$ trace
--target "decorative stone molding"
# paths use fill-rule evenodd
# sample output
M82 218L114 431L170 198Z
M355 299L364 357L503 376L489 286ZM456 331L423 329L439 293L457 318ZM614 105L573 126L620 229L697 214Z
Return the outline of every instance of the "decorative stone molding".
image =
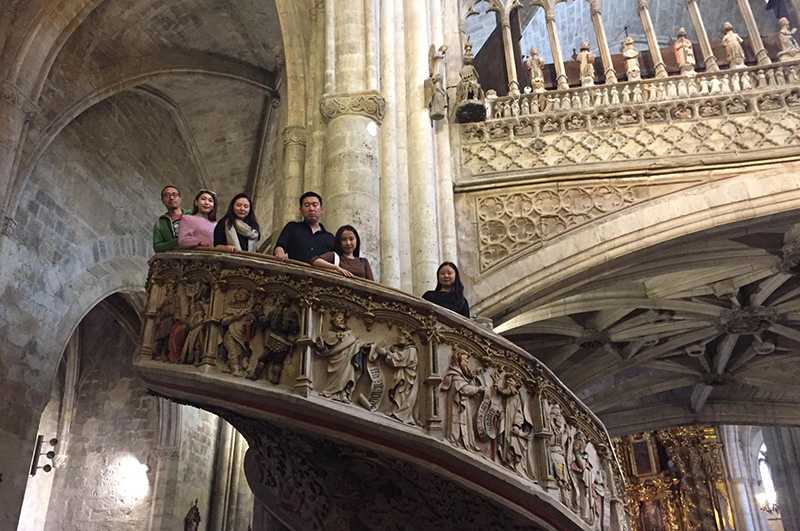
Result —
M33 120L39 115L39 107L33 102L15 85L11 83L5 82L0 85L0 101L9 105L22 112L28 122Z
M14 219L9 217L5 217L3 223L2 228L0 231L1 234L7 236L11 236L16 228L17 223Z
M648 8L648 5L647 0L636 0L637 8L640 11L644 10Z
M365 116L372 119L379 124L381 123L385 112L386 102L382 95L376 91L367 91L354 94L344 94L324 95L320 102L320 111L325 121L328 122L339 116L353 114Z
M590 13L592 16L601 15L601 7L600 0L587 0L589 4L590 8Z
M299 145L306 146L306 131L304 127L300 126L290 126L285 128L282 133L282 139L285 148L291 145Z

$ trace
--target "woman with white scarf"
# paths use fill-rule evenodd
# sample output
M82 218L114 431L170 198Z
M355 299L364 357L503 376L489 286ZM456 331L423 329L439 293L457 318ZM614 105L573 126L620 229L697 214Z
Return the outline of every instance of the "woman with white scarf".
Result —
M245 251L256 252L258 240L260 239L260 228L254 214L250 199L246 193L239 193L233 198L225 215L217 224L214 231L214 245L225 248L230 251Z

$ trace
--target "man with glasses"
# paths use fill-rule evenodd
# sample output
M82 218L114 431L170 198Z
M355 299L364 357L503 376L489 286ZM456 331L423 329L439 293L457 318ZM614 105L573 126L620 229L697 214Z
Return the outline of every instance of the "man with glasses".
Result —
M190 210L181 209L181 198L180 191L174 185L168 185L161 190L161 199L162 203L167 209L166 213L160 216L153 229L153 248L155 252L163 252L178 248L178 232L180 223L184 214L191 214Z

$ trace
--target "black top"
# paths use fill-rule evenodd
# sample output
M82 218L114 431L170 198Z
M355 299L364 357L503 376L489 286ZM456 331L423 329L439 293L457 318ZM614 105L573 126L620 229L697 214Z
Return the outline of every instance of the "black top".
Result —
M222 220L216 224L213 236L214 236L213 243L214 246L221 245L228 246L226 220ZM249 239L237 232L237 236L239 240L239 245L241 250L245 251L249 250Z
M426 300L460 314L468 318L470 317L469 303L463 295L459 296L453 291L448 292L442 291L428 291L423 294L422 298Z
M291 259L309 263L312 257L319 256L325 253L333 250L334 240L334 235L326 231L323 225L320 223L320 230L313 234L310 227L305 221L301 222L289 222L282 231L276 243L276 247L282 247Z

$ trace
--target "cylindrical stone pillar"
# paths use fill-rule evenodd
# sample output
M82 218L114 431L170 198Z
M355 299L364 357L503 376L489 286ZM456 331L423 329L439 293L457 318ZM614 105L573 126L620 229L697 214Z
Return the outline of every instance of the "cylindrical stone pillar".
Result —
M697 0L685 0L692 23L696 31L701 50L703 54L705 67L707 72L715 72L720 70L713 52L708 35L697 4Z
M275 229L279 231L287 222L298 218L298 201L303 192L305 153L305 128L298 126L291 126L284 129L282 136L284 148L282 172L283 176L282 185L283 190L280 205L280 223L276 224Z
M616 73L614 68L602 19L601 12L600 0L587 0L590 7L590 13L596 37L601 58L603 64L606 84L613 84L617 83Z
M749 4L749 0L736 0L748 31L748 35L756 57L758 65L765 65L772 63L765 48L751 8Z
M403 78L406 71L406 54L397 52L396 57L396 71L400 73L398 81L395 86L397 101L396 111L397 139L397 169L399 196L398 207L399 212L401 289L409 293L413 291L412 272L410 216L408 154L408 124L406 115L407 87ZM404 6L402 1L398 0L392 3L395 9L395 33L396 51L405 50L405 27Z
M429 43L426 3L419 0L404 0L406 35L407 122L408 126L409 173L410 223L414 293L419 294L436 286L436 272L439 261L439 245L437 231L430 228L438 224L437 207L437 188L433 148L431 121L424 99L424 84L428 76L428 57Z
M767 451L768 463L777 494L783 528L787 531L800 531L800 428L780 427L765 427L763 431Z
M324 196L322 175L324 162L325 126L317 107L324 93L326 62L324 0L314 0L315 7L311 8L311 21L313 25L310 67L313 73L313 98L309 102L309 109L307 123L307 135L305 173L303 190L314 190Z
M335 0L324 0L324 28L325 50L325 76L324 93L329 94L334 93L336 86L336 46L335 13Z
M649 49L654 66L655 78L663 78L668 76L665 64L662 57L650 14L648 7L647 0L637 0L637 8L643 27L648 44Z
M511 32L510 19L510 12L503 12L501 16L501 26L508 81L509 95L516 96L520 94L514 54L514 45Z
M366 65L365 69L366 81L366 89L372 91L379 91L378 78L378 66L377 47L378 41L376 25L376 15L375 0L364 0L364 6L365 46L365 59Z
M557 77L557 88L560 90L565 90L569 88L566 72L563 59L563 55L558 35L557 27L555 23L555 13L551 5L545 8L545 19L555 68Z

